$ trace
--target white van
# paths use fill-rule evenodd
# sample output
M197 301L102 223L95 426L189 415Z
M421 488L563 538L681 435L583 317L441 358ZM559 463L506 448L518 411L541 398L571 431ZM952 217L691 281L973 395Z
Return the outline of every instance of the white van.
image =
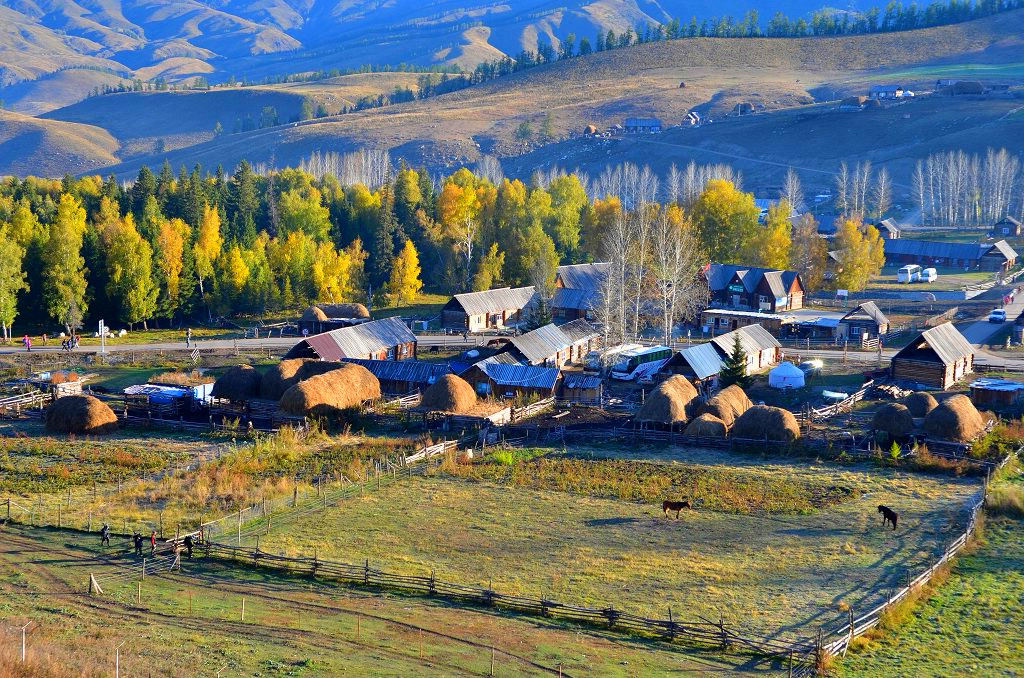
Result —
M897 278L899 283L907 284L920 281L921 279L921 266L912 264L899 268Z
M933 282L938 278L937 272L935 268L926 268L922 270L920 280L923 282Z

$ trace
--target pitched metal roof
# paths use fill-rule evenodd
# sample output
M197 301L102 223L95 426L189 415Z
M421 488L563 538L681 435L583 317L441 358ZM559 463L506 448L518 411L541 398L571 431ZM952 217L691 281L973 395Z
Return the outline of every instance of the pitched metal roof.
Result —
M584 320L576 320L559 327L551 323L520 336L511 338L509 343L531 363L542 362L578 342L597 336L597 330Z
M407 343L416 342L416 337L402 320L396 317L390 317L350 327L342 328L311 336L296 344L285 357L298 357L311 351L322 360L339 361L348 358L360 358Z
M578 372L569 372L563 374L563 387L569 389L574 389L587 390L599 388L602 384L602 380L599 376L582 374Z
M507 351L503 351L476 362L475 365L482 364L495 364L518 365L522 364L513 354Z
M980 378L970 384L970 388L976 388L984 390L1001 391L1007 391L1014 392L1024 390L1024 383L1005 379L985 378Z
M568 265L559 266L557 270L557 279L562 287L575 290L598 290L603 283L610 265L606 262Z
M862 303L843 316L840 322L859 317L865 317L871 319L879 326L888 325L889 320L873 301L870 301Z
M960 359L974 354L974 348L971 344L955 327L952 323L948 322L923 331L918 338L911 342L894 356L894 360L900 357L905 353L916 351L921 343L926 344L939 358L944 364L949 365Z
M724 356L729 356L732 352L735 334L739 336L741 345L746 354L750 355L781 346L777 339L768 332L765 328L758 324L750 324L714 338L710 341L722 351Z
M599 333L596 328L585 320L581 319L577 319L559 326L559 330L567 337L568 341L572 344L597 337Z
M578 289L556 288L551 304L552 308L561 309L571 309L583 311L594 309L598 294L597 290L583 289Z
M886 256L890 254L938 258L961 259L975 261L980 259L995 249L1008 260L1017 258L1017 253L1003 240L990 244L945 242L916 240L901 238L893 240L884 240L883 243Z
M452 372L448 364L413 360L398 361L388 360L346 359L345 362L349 362L363 366L381 381L401 381L429 385L434 383L443 375Z
M554 388L560 375L560 370L556 368L547 368L528 365L510 365L486 362L475 365L480 369L493 381L500 386L512 386L550 389Z
M511 288L507 287L484 291L456 294L446 307L454 302L458 305L469 315L477 315L510 310L517 311L530 305L536 297L534 286Z
M690 367L697 378L704 379L718 374L722 371L724 364L714 344L706 343L686 348L679 355Z
M727 264L713 264L709 268L707 274L708 283L712 293L726 288L735 274L741 280L746 292L751 293L757 288L763 277L766 281L770 290L776 297L787 296L795 281L799 276L797 272Z
M783 320L792 319L796 316L756 311L748 311L729 309L708 308L703 311L704 314L731 317L753 318L769 320Z

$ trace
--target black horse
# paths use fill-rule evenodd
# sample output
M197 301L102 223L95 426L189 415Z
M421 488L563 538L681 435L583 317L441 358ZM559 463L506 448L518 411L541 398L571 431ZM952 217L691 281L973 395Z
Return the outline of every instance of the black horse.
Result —
M680 511L685 508L692 508L688 500L676 501L665 500L663 503L663 512L667 517L668 511L672 510L676 512L676 519L678 519Z
M891 522L893 530L896 531L898 519L898 514L890 508L880 504L877 511L883 515L883 528L886 524Z

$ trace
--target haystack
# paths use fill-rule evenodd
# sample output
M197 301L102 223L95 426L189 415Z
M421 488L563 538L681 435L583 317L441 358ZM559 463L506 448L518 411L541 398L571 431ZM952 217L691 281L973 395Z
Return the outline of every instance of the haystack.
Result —
M343 303L339 304L320 304L309 307L301 317L301 321L312 322L324 322L334 318L338 319L342 318L347 319L370 319L370 314L368 309L363 304L357 303Z
M903 399L903 403L914 417L925 417L938 406L938 402L931 394L924 392L915 392Z
M118 418L108 405L92 396L86 395L73 395L59 398L52 403L45 413L45 422L47 430L57 433L78 434L102 434L112 432L118 428Z
M210 394L216 398L221 398L234 401L244 401L259 397L262 377L260 372L248 365L234 366L216 380Z
M684 423L688 420L687 413L687 408L697 395L697 391L685 376L675 375L663 382L647 396L643 405L638 412L635 418L637 422L651 422L670 425L680 423Z
M884 432L890 440L904 439L913 432L915 426L912 414L906 405L898 403L888 403L876 410L872 423L872 428L877 432Z
M789 442L796 441L801 435L799 425L794 415L787 410L772 406L754 405L736 419L731 431L732 437L754 440L764 440Z
M332 416L346 410L360 406L364 402L379 398L381 394L379 380L365 368L359 365L343 363L331 370L303 380L287 389L280 399L280 406L283 411L294 416Z
M985 419L966 395L959 394L946 399L927 415L924 422L924 427L929 436L933 438L958 442L970 442L984 432L985 426Z
M728 426L722 419L711 414L704 413L694 419L685 429L684 434L688 436L711 438L725 438L727 434Z
M736 419L750 408L753 404L739 385L730 385L721 391L705 403L700 409L701 413L711 415L720 420L728 427L733 425Z
M421 406L428 410L454 413L459 414L472 410L476 404L476 395L473 388L468 382L453 374L445 374L436 382L428 387L423 393Z
M306 379L338 369L343 363L324 361L307 358L285 359L265 373L262 379L259 396L263 399L270 400L279 400L288 389Z

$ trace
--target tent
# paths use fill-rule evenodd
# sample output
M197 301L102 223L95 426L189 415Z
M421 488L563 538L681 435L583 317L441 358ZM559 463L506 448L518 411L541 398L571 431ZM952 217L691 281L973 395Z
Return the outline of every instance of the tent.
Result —
M769 386L776 388L802 388L805 384L805 377L803 371L791 362L785 361L769 372Z

